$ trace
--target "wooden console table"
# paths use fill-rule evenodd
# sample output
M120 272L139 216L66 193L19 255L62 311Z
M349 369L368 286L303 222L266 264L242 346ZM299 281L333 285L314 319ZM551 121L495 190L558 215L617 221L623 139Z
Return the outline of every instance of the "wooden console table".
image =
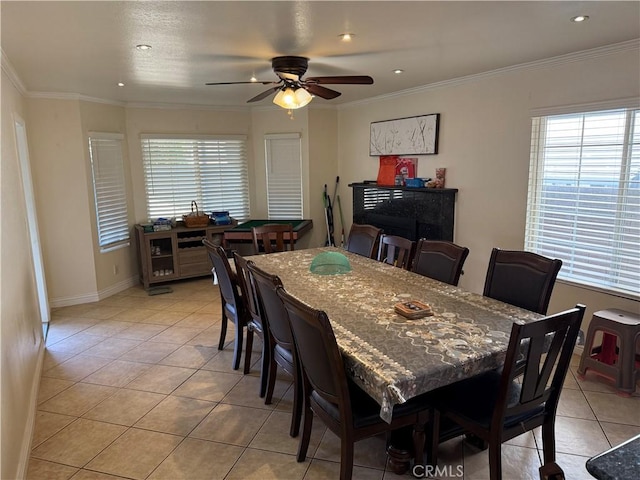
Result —
M213 243L222 244L224 230L230 229L230 225L198 227L189 228L185 227L177 227L165 231L145 232L141 225L135 225L136 234L140 281L147 290L150 285L179 279L201 276L210 275L212 267L209 260L206 249L202 243L202 239L207 239Z

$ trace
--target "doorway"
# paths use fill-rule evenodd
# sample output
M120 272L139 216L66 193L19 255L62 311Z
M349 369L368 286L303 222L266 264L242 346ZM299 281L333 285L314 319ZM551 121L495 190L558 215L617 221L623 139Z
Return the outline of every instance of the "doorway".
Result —
M25 202L30 246L37 291L40 313L42 323L44 338L46 338L50 318L50 314L43 261L39 233L35 201L28 149L26 126L24 120L16 116L15 121L16 142L20 167Z

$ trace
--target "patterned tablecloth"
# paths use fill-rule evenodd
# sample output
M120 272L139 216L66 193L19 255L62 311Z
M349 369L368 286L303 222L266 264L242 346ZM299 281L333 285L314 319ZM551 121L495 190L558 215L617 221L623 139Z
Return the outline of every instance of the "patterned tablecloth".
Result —
M504 360L512 324L539 319L541 315L501 302L336 248L327 247L249 257L262 269L280 277L287 292L314 308L324 310L328 315L350 376L381 405L381 417L389 422L394 404L402 403L415 396L499 366ZM341 275L319 275L311 273L309 268L315 256L328 249L345 254L351 263L352 271ZM394 312L394 304L409 300L418 300L431 306L435 315L410 321Z

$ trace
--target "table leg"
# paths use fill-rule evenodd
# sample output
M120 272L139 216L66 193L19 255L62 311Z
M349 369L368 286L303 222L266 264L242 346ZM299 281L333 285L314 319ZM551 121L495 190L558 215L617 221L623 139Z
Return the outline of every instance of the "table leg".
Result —
M414 457L414 448L412 442L412 435L413 427L407 426L390 432L387 439L387 453L389 461L389 467L393 473L400 475L404 475L410 468L411 461Z

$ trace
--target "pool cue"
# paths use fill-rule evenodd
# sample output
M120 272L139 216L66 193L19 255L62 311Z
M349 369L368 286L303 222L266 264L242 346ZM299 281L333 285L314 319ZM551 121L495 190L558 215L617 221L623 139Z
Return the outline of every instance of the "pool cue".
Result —
M325 246L329 245L330 247L330 233L329 222L328 203L327 186L325 183L324 187L323 196L323 200L325 216L325 221L327 229L327 239L325 245Z
M341 246L344 246L345 237L344 224L343 214L342 212L340 196L338 194L337 196L337 203L339 212L341 227Z
M327 208L328 216L327 214L328 220L328 229L329 233L328 238L329 241L328 246L335 246L334 235L334 222L333 207L331 199L327 193L327 204L328 204Z

